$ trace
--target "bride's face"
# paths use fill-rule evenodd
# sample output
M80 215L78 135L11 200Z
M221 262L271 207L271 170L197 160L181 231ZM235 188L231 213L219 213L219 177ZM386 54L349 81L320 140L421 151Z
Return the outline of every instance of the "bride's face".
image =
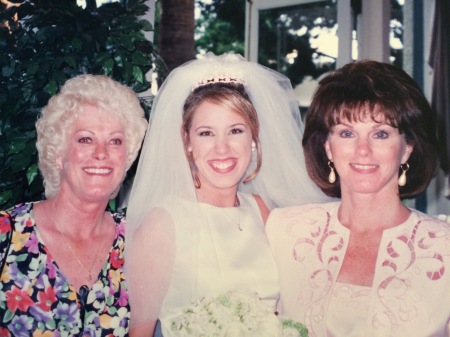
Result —
M228 107L205 101L199 105L194 114L188 137L188 150L191 154L197 170L197 174L203 189L227 189L231 188L236 189L248 167L252 156L252 135L250 127L240 115L232 110Z

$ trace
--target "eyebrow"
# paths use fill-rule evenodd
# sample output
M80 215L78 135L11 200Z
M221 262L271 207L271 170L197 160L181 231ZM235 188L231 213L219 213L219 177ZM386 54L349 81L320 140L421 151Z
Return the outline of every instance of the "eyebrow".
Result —
M227 128L233 128L239 126L246 128L248 128L247 124L243 122L242 122L232 124ZM209 129L214 129L214 127L209 125L200 125L193 130L196 131L202 128Z
M80 130L76 130L74 134L76 134L82 132L86 132L91 134L95 134L96 133L89 129L78 129ZM125 135L125 131L121 131L117 130L118 131L114 131L109 134L110 135L118 134Z

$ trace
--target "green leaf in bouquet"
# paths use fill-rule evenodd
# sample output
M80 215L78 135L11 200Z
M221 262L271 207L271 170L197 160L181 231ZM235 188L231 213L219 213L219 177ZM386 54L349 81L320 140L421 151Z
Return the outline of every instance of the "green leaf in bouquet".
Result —
M281 322L283 330L292 329L300 333L300 337L308 337L308 331L307 329L302 323L291 320L293 319L285 318L281 318Z

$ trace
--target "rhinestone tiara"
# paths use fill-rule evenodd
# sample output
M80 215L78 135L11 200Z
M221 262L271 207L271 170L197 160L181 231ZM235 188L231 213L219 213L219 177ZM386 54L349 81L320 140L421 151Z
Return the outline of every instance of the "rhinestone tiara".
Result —
M245 84L245 81L239 77L226 75L214 75L207 78L204 78L200 80L193 86L192 90L195 90L196 88L210 84L217 83L232 83Z

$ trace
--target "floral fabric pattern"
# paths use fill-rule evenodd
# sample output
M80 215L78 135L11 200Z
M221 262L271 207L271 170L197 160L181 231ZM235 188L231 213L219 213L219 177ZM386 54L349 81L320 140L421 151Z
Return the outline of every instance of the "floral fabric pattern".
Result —
M0 211L0 262L6 257L6 262L0 278L0 337L52 336L56 337L77 336L101 337L106 336L127 336L128 332L130 311L126 285L122 268L123 261L125 222L123 214L117 213L111 214L116 224L116 233L113 245L95 284L89 289L83 286L78 294L61 272L44 243L39 238L33 215L33 202L18 205L7 211ZM8 254L4 250L11 237L11 242Z

